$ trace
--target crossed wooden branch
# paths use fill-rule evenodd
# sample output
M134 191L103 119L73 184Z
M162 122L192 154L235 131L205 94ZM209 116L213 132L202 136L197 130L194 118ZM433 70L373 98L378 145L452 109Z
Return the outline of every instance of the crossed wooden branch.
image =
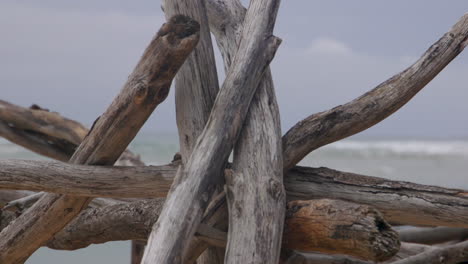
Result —
M168 20L152 41L121 92L89 131L78 123L37 107L29 110L0 101L0 135L11 141L44 155L69 163L21 161L0 161L0 188L49 192L33 196L37 201L18 217L4 210L2 217L9 225L0 232L0 263L22 263L40 246L69 249L120 239L148 240L143 263L193 263L209 246L227 247L226 254L213 248L196 263L219 263L220 255L228 263L279 263L281 249L344 253L372 261L390 259L399 249L399 240L378 211L390 222L399 224L468 227L468 200L466 191L399 182L325 169L294 167L305 155L322 146L360 132L383 120L404 105L464 49L468 36L468 15L464 16L413 65L355 100L327 111L313 115L298 123L281 138L278 108L268 64L272 60L280 42L272 33L279 4L278 0L252 0L248 10L244 9L238 0L191 1L167 0L163 6ZM176 103L182 160L165 166L145 167L132 153L124 150L157 105L164 100L176 71ZM326 241L337 234L297 232L319 225L332 230L335 222L344 221L346 214L358 208L370 221L349 217L347 224L358 223L367 228L349 242L355 247L347 247L345 242L334 252ZM463 242L453 246L431 249L413 257L416 262L453 251L452 261L466 260L467 244ZM209 30L214 33L224 59L227 77L219 90ZM87 209L92 197L135 198L154 198L149 200L140 200ZM341 218L335 219L329 213L317 214L309 220L297 221L324 207L340 211ZM303 202L298 200L328 198L351 201L362 205L348 204L327 200ZM84 166L89 165L113 165L120 157L121 163L132 167ZM99 235L96 231L110 226L114 232ZM234 147L234 157L232 165L226 161ZM83 237L71 240L70 233ZM284 251L282 257L288 256L295 257Z

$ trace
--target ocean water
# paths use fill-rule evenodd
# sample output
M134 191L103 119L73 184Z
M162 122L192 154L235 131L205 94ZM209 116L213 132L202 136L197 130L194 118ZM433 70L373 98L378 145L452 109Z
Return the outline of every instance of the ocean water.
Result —
M468 189L468 140L425 140L379 139L365 140L350 139L331 144L313 152L302 161L299 165L317 167L324 166L339 170L392 179L455 188ZM94 263L106 263L125 264L129 263L130 253L130 242L112 242L104 244L91 246L85 249L70 252L66 251L56 251L44 248L36 252L26 263L31 264L45 264L64 263L71 264ZM176 136L168 134L155 134L147 133L138 136L130 146L131 150L141 155L142 160L149 165L158 165L168 163L178 149L178 140ZM0 139L0 159L46 159L1 139Z

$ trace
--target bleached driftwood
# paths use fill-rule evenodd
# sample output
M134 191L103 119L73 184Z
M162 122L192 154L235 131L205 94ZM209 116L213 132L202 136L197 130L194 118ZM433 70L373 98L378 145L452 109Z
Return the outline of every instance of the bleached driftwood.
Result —
M281 41L272 35L273 27L278 4L272 4L267 0L255 0L250 5L251 15L247 14L240 46L232 67L229 72L218 95L206 126L199 138L191 155L184 167L178 171L175 180L177 182L167 199L160 217L150 237L143 263L180 263L188 245L207 205L218 184L228 157L239 135L251 100L265 69L273 57Z
M288 200L305 200L326 198L343 200L371 206L381 211L387 220L396 223L410 225L445 226L468 228L468 195L466 190L452 189L391 180L322 168L310 168L297 166L284 175L285 184ZM25 189L54 192L74 195L104 197L133 197L137 198L154 197L164 197L169 190L170 184L175 176L177 167L172 164L161 166L132 167L86 166L55 162L6 160L0 160L0 188ZM67 171L66 175L61 173Z

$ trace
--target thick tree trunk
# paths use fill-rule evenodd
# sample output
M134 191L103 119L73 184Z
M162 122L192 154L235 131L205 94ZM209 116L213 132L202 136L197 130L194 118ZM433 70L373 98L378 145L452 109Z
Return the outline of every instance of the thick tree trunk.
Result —
M72 164L112 165L120 156L157 105L166 98L173 78L185 59L197 44L199 27L198 23L186 17L176 16L163 26L144 53L140 61L121 92L103 115L97 119L91 130L70 160ZM69 222L92 200L86 197L76 197L63 195L49 194L40 199L35 205L8 227L0 233L0 263L21 263Z
M346 104L338 106L330 110L312 115L303 120L290 129L283 138L284 164L285 169L291 168L312 151L320 147L363 131L388 117L404 105L452 61L457 55L461 53L467 44L468 32L468 14L465 14L445 35L428 49L419 60L411 66L360 97Z
M162 213L150 237L144 259L144 263L180 263L188 245L202 217L203 212L207 206L210 198L221 181L220 176L235 142L238 137L250 103L266 67L273 58L280 40L271 35L274 23L278 3L272 4L265 0L258 0L251 3L246 22L240 47L233 64L218 95L208 122L184 168L180 169L176 176L174 188L167 199Z

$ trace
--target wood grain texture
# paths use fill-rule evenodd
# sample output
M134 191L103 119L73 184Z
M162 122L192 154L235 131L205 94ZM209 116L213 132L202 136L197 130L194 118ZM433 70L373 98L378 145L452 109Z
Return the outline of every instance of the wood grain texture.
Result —
M167 23L163 25L144 53L138 64L120 93L101 117L96 120L90 131L69 161L75 164L102 165L112 165L120 156L157 105L166 98L173 78L186 58L197 44L199 27L198 23L185 16L175 16ZM55 233L59 231L81 211L85 208L92 199L85 197L78 197L63 195L49 194L42 197L37 203L0 233L0 263L22 263L38 248L51 238Z
M271 61L281 41L272 35L277 6L273 5L266 5L268 1L259 0L251 2L247 15L239 51L234 58L233 65L229 71L215 102L207 124L199 138L191 155L184 167L179 170L175 180L177 184L167 199L160 217L151 235L145 252L144 263L181 263L184 254L192 236L201 220L203 212L207 206L210 198L221 181L221 176L228 157L240 133L248 108L256 89L265 70Z
M175 79L176 118L178 129L180 151L182 160L182 164L185 164L192 151L197 139L204 129L219 89L219 85L215 60L204 0L164 0L164 11L167 17L177 14L183 14L192 17L200 23L200 42L181 68ZM203 260L199 260L197 264L214 264L223 263L207 255ZM210 255L216 255L215 251Z
M206 124L219 89L219 85L210 32L206 13L204 0L164 0L164 12L167 18L178 14L187 15L200 23L200 40L197 46L181 68L175 78L176 114L179 135L180 149L184 165L189 158L197 139L203 130Z
M423 88L459 54L463 51L467 43L468 33L468 14L465 14L449 31L426 51L419 60L405 70L389 79L370 91L352 101L329 110L312 115L301 121L291 128L283 138L283 156L285 170L293 167L309 153L320 147L358 133L374 125L388 117L404 105Z
M315 201L295 201L288 204L283 248L339 254L349 254L359 257L368 257L372 259L387 259L398 250L398 234L390 228L375 210L367 206L363 206L341 201L323 200ZM63 230L56 234L52 240L48 242L47 246L54 249L67 250L74 250L96 244L119 240L134 240L145 241L158 217L164 202L161 198L149 201L135 201L130 203L113 205L99 208L89 208L84 211ZM211 245L222 248L226 247L227 241L227 233L216 228L210 227L208 222L199 225L194 238L202 240ZM0 218L0 222L10 221L13 219L4 219ZM316 243L322 240L326 243ZM224 219L227 220L227 214Z
M233 172L226 180L227 199L229 207L229 240L226 254L225 263L277 263L279 259L285 207L285 196L282 181L282 167L281 130L278 105L275 96L273 83L270 71L267 68L252 101L241 134L234 149ZM246 11L238 0L231 1L219 0L214 4L224 6L223 18L215 19L214 12L210 12L210 27L215 36L223 57L226 71L231 67L231 58L235 57L240 40ZM275 196L270 195L273 188L274 190Z
M456 244L433 249L421 253L398 261L392 262L394 264L449 264L460 263L468 260L468 240L461 243Z
M344 254L353 256L363 260L378 261L383 261L389 259L398 252L400 244L397 232L391 228L378 211L368 206L351 203L337 200L321 199L322 200L299 201L288 202L283 243L283 248L295 249L300 251L319 252L330 254Z
M322 168L296 167L287 172L284 177L287 200L305 200L326 198L343 200L372 206L382 212L387 220L394 223L409 225L444 226L468 228L468 190L452 189L391 180ZM169 191L170 182L175 178L177 166L170 164L163 166L129 167L89 166L73 165L57 162L0 160L0 188L15 186L19 188L54 191L73 195L77 194L114 197L149 197L162 196ZM67 170L67 176L59 175L59 172ZM222 206L218 205L215 210L223 210ZM8 171L14 171L11 175L4 175ZM93 172L92 176L83 176Z
M170 164L163 166L121 166L117 167L111 166L96 166L74 165L67 163L58 162L19 160L0 160L0 188L21 190L40 191L62 194L68 194L76 196L99 197L143 198L166 197L174 178L175 172L178 166Z
M398 181L393 181L381 178L360 175L323 168L315 169L297 166L287 172L285 179L285 185L289 200L301 199L305 200L326 198L344 200L361 204L366 204L379 210L384 216L387 221L391 223L411 225L434 226L468 227L468 194L465 190L450 189Z

